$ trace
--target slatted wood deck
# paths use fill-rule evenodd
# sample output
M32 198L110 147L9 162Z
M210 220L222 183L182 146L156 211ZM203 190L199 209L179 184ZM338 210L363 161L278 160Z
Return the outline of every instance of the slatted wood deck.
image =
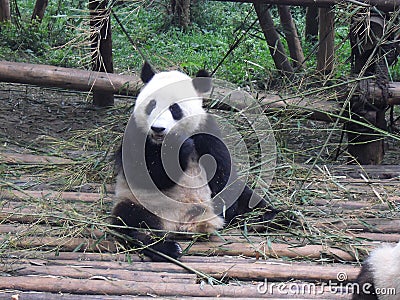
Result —
M346 292L346 284L353 282L359 271L359 263L369 250L384 242L396 243L400 238L400 220L399 216L400 194L400 169L396 166L380 166L364 170L353 167L322 167L316 172L320 174L306 183L304 201L299 207L303 223L290 229L271 230L263 235L231 229L212 236L210 241L181 241L186 253L180 264L151 262L133 253L126 253L107 231L104 225L111 206L113 187L90 184L90 192L68 191L58 191L50 186L34 184L42 166L70 164L68 159L10 152L3 149L0 155L0 161L2 165L19 164L32 168L32 176L5 173L4 180L10 184L0 192L0 252L1 256L0 299L120 299L166 297L191 298L203 297L212 299L219 298L293 298L350 299L351 295ZM282 184L277 181L271 186ZM308 192L313 197L305 197Z

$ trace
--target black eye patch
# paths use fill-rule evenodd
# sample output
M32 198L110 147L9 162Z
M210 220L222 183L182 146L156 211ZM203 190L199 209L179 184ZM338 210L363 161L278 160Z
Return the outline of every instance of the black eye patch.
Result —
M156 102L154 99L150 101L147 105L145 109L145 113L148 115L150 115L152 111L153 111L156 106Z
M172 115L175 120L179 120L182 119L183 116L183 112L181 108L178 104L174 103L169 108L170 111Z

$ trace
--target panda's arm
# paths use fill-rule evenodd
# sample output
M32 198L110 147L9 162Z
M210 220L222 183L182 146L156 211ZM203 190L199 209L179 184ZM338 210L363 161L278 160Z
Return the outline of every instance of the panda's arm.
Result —
M211 155L214 159L216 164L216 168L203 163L203 167L205 168L209 182L209 186L216 205L216 213L225 215L225 219L228 224L237 216L250 212L253 208L248 207L251 197L257 197L258 205L254 208L261 208L266 207L266 201L254 193L248 186L238 179L229 151L221 138L221 133L215 120L212 116L208 115L207 120L204 126L199 133L193 136L196 151L201 158L204 155ZM275 209L265 215L265 219L272 219L275 214Z
M211 155L216 163L216 168L215 173L213 173L214 169L211 165L202 163L206 171L211 191L213 197L220 192L221 192L228 182L230 176L236 177L235 171L233 168L229 151L221 138L221 134L218 126L215 120L212 116L208 115L204 125L197 131L200 132L192 136L196 151L200 157L207 155Z

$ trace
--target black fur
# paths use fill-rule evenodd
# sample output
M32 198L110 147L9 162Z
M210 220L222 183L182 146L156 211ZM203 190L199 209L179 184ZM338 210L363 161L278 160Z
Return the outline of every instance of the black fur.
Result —
M205 70L199 70L196 75L196 76L193 80L193 85L198 92L201 93L205 93L211 90L212 84L212 80L209 73Z
M150 115L152 111L153 111L156 106L156 102L153 98L147 105L145 109L145 113L148 115Z
M150 64L146 61L145 62L142 68L140 78L141 76L141 80L146 84L147 83L152 79L155 74L155 73Z
M156 250L176 259L180 257L182 253L181 249L178 243L166 239L162 236L162 232L152 231L152 235L143 231L138 231L138 230L133 228L147 229L161 230L161 222L160 218L141 206L137 205L128 199L121 201L119 201L113 209L112 215L116 217L113 220L112 224L118 226L123 226L124 228L116 228L117 231L130 237L126 244L136 247L143 248L141 252L152 259L154 261L166 261L164 258L148 249L150 244L152 249ZM134 227L131 229L125 227Z
M378 298L375 292L374 280L373 276L373 272L372 268L368 262L367 260L363 265L361 270L356 280L357 285L359 285L355 288L358 290L353 291L353 293L352 300L378 300Z
M196 150L199 156L210 155L215 159L217 166L214 177L208 176L209 184L215 204L215 211L221 215L225 215L225 220L227 224L231 223L238 216L249 212L256 208L269 208L263 217L261 221L267 221L272 219L279 211L267 206L265 200L255 194L249 187L239 180L235 169L232 164L231 157L228 149L222 140L219 128L214 118L209 115L204 128L200 131L207 132L194 135L193 138ZM252 208L249 207L249 202L252 196L257 197L258 203L256 207ZM211 168L204 165L207 175ZM224 207L228 208L224 213Z
M169 108L170 111L172 115L175 120L179 120L182 119L183 115L183 112L180 106L176 103L173 103Z

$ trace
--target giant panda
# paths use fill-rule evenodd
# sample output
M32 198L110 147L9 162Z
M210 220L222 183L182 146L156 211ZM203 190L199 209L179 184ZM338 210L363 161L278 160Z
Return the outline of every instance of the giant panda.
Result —
M378 248L371 252L371 253L364 263L360 272L356 280L357 285L352 298L354 300L391 300L400 299L400 242L395 246L390 246L386 245Z
M141 69L141 78L144 85L136 100L132 115L124 135L123 145L116 154L116 177L115 200L112 212L114 229L128 237L125 241L131 246L141 249L142 253L155 261L166 261L165 255L175 259L181 256L182 250L171 232L211 233L237 220L238 216L253 211L249 206L252 197L259 197L245 184L239 180L227 148L222 139L218 124L213 116L205 112L202 106L203 94L211 89L211 79L205 70L199 71L194 79L179 71L171 71L156 73L146 61ZM271 220L279 211L266 204L266 200L260 198L255 208L263 210L261 220Z

